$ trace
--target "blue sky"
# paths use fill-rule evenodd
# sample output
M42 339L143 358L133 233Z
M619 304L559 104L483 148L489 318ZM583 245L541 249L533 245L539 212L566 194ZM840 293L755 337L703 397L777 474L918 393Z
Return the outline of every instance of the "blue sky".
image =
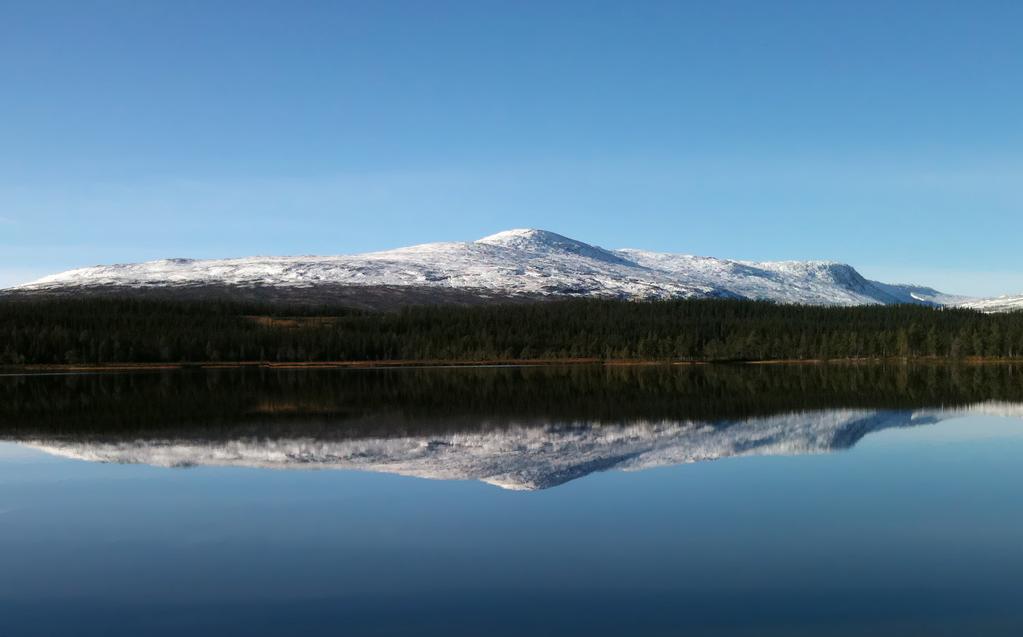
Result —
M632 247L750 259L823 258L848 261L873 278L927 283L955 292L990 294L1023 291L1023 264L1018 245L1023 228L1023 3L1015 2L568 2L210 2L6 1L0 5L0 285L13 284L69 267L160 258L356 252L438 240L468 240L511 227L542 227L608 247Z

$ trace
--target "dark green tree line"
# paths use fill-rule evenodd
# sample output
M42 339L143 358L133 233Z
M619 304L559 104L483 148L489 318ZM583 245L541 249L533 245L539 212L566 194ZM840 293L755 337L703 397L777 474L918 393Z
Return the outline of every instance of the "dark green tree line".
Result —
M337 308L271 307L231 303L106 299L52 299L0 302L0 364L161 363L225 361L442 360L470 361L571 358L725 361L797 359L1019 357L1023 352L1023 313L988 315L961 309L936 309L911 305L838 308L726 300L683 300L640 303L608 300L575 300L475 307L425 306L379 313Z

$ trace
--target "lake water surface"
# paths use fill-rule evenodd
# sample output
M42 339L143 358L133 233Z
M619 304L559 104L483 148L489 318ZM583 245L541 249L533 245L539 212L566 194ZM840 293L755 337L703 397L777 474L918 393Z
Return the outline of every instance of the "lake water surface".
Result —
M231 370L0 377L0 635L296 635L1023 635L1023 370L1012 366L606 367L279 371Z

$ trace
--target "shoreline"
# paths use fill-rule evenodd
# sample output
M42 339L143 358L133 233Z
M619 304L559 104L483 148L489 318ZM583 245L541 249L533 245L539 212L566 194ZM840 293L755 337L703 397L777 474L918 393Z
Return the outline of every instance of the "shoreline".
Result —
M941 357L888 358L798 359L707 361L577 358L539 359L453 360L436 359L426 360L331 361L313 362L224 361L210 362L149 363L32 364L12 365L0 365L0 375L12 375L40 373L76 373L232 369L387 369L442 368L520 367L593 366L613 367L626 366L669 366L747 365L752 366L787 365L838 365L891 364L906 365L929 364L949 365L954 364L978 365L997 364L1023 364L1023 358L996 358L974 357L951 359Z

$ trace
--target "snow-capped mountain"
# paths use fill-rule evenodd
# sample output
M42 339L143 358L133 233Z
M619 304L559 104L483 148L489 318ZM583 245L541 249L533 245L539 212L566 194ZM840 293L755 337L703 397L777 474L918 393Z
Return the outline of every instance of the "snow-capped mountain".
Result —
M869 433L889 428L925 425L964 415L992 415L1023 418L1023 404L987 402L956 409L891 410L833 409L799 412L735 421L637 421L610 426L576 422L520 425L501 429L430 435L345 438L252 438L213 440L185 435L169 439L80 440L68 439L26 439L18 442L57 456L96 462L143 464L167 467L212 466L237 466L282 469L343 469L382 472L433 479L478 480L511 490L535 490L553 487L597 471L614 470L628 471L743 456L820 454L850 448Z
M494 298L574 296L633 299L702 298L714 297L760 299L788 303L843 305L902 303L957 304L967 300L924 287L886 284L865 279L850 265L824 261L752 262L630 249L608 250L544 230L526 229L501 232L472 242L434 243L365 254L340 256L260 257L204 260L176 259L83 268L48 276L12 290L20 292L55 292L75 290L192 288L210 286L292 290L381 288L441 292L456 291Z

